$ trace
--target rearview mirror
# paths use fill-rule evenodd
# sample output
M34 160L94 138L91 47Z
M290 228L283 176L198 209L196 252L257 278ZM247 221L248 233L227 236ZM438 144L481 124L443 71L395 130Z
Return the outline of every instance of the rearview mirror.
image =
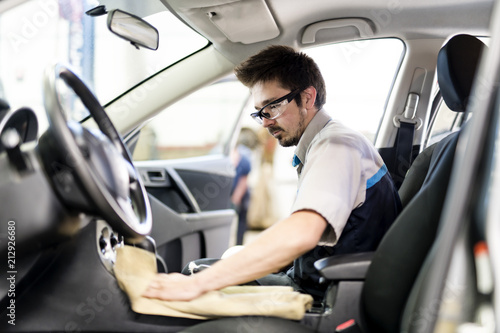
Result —
M117 9L109 11L107 23L109 30L118 36L129 41L138 48L141 46L155 51L158 47L159 41L159 34L156 28L141 18L132 14Z

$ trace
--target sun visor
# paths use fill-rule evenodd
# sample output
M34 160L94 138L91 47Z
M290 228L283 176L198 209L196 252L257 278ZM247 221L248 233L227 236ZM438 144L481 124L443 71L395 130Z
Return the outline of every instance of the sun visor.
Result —
M236 1L220 5L202 8L206 11L207 18L232 42L240 42L244 44L249 44L272 39L278 36L280 32L276 23L271 13L264 0L247 0L243 1Z

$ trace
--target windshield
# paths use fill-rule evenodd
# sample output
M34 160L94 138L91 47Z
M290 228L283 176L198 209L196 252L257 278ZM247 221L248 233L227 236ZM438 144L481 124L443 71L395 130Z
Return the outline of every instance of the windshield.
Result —
M87 16L85 12L97 5L97 1L47 0L32 0L0 13L0 97L8 102L12 108L27 106L33 108L39 117L41 130L47 127L43 106L42 77L44 68L57 62L68 65L81 76L103 105L111 101L122 93L153 74L207 45L207 40L186 26L166 10L145 17L145 19L160 31L159 50L137 49L128 42L116 36L107 29L106 15L95 17ZM85 117L85 112L71 116L77 120ZM147 3L141 1L140 6L145 7Z

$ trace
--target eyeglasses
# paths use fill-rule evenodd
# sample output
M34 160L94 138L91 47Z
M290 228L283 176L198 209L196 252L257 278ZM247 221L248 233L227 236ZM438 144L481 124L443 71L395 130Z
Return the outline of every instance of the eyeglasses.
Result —
M303 89L296 89L288 94L271 102L267 104L258 111L250 114L250 115L257 123L262 124L263 122L262 118L270 119L271 120L275 119L281 115L286 111L286 107L296 96L296 95L300 93Z

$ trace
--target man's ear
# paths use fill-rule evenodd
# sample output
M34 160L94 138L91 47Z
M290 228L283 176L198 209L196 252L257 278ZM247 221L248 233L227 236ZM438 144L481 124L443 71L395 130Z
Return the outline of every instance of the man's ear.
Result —
M309 86L309 87L305 89L302 93L303 99L303 103L306 109L310 109L313 108L315 103L317 91L316 90L313 86Z

